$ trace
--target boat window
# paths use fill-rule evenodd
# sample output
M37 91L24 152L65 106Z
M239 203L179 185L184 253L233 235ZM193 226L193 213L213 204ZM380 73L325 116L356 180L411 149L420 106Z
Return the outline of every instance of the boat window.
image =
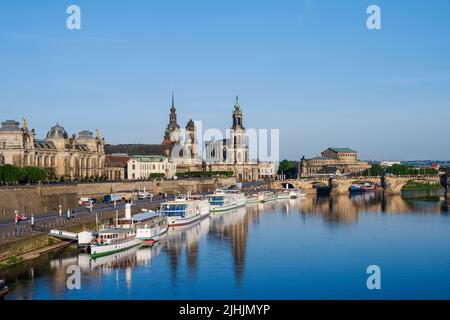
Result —
M185 204L166 204L168 205L163 205L161 209L162 213L166 216L184 216L186 212L187 205Z

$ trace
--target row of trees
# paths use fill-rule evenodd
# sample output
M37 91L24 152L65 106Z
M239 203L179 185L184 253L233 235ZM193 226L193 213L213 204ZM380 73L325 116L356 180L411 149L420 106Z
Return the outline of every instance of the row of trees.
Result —
M29 166L23 167L18 167L11 165L8 164L0 166L0 180L2 184L27 183L35 183L41 181L52 179L56 177L53 170L49 169L44 169L36 167Z
M217 177L215 176L224 177L230 177L234 175L233 171L194 171L190 172L180 173L176 175L181 178L193 178L212 177Z
M398 164L393 165L387 167L376 164L375 163L372 167L366 170L361 174L371 176L379 176L384 174L403 175L431 174L437 174L438 170L431 168L416 168L409 166Z

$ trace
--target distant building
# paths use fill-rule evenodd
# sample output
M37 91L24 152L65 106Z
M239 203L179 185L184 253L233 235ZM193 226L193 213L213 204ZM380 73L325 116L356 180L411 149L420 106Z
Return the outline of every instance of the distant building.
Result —
M127 179L127 164L130 157L126 154L111 154L105 156L105 175L108 180L123 180Z
M394 165L401 165L401 162L399 161L381 161L380 165L382 166L391 167Z
M104 175L105 160L104 141L97 129L95 138L92 132L88 131L83 131L79 132L78 137L74 134L70 137L63 127L57 124L50 129L44 139L36 139L34 129L29 130L25 119L23 119L21 128L19 122L12 120L3 121L0 131L0 164L11 164L19 167L28 166L34 166L53 170L55 175L67 179L75 179L87 177L100 177Z
M371 167L367 162L359 161L357 157L357 152L349 148L329 148L321 153L321 156L308 159L302 158L299 165L299 176L304 177L320 175L345 175L359 173Z
M134 180L147 179L153 174L164 174L165 179L173 179L176 174L177 169L177 165L173 163L171 159L167 157L153 156L149 156L138 155L130 157L127 163L127 178L130 180Z

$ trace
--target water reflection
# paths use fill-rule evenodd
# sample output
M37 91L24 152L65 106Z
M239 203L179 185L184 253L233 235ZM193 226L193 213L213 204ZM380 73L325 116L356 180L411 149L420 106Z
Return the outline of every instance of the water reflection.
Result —
M193 281L201 281L199 266L203 260L211 260L208 265L213 265L217 259L226 259L224 255L218 257L213 254L220 251L215 247L226 248L231 258L233 281L239 287L244 283L248 269L249 243L254 229L265 219L270 219L282 216L288 221L299 216L305 219L318 217L325 225L332 226L355 224L362 215L444 215L448 214L448 202L439 195L431 194L414 197L410 195L403 196L384 196L377 192L363 194L326 197L314 196L293 200L286 200L263 204L254 204L229 213L215 214L192 225L169 230L168 234L154 246L142 248L137 247L105 257L94 259L71 248L43 256L33 261L27 262L0 273L0 277L6 278L11 290L8 299L37 299L45 297L56 299L67 297L66 281L67 277L66 268L71 265L78 265L81 269L84 279L96 284L96 289L114 280L114 287L119 289L121 285L120 278L124 278L124 285L132 293L136 283L142 282L135 272L149 269L154 263L158 263L156 272L161 273L166 269L168 277L161 276L161 290L169 291L166 284L170 283L172 288L182 286L184 272ZM104 298L102 291L86 294L95 298ZM213 249L208 255L204 254L206 245ZM134 296L134 298L155 298L150 294L142 296ZM283 237L282 230L277 236L277 241ZM270 238L272 234L264 234ZM121 298L120 295L111 298Z

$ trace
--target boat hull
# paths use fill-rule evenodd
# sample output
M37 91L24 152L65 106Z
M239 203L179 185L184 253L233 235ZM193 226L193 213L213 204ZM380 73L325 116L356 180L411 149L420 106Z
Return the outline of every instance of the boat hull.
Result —
M229 205L217 206L211 206L211 212L220 212L233 210L241 207L245 206L246 202L244 202L242 203Z
M90 254L92 258L96 258L109 255L115 253L126 250L141 244L142 240L135 238L120 243L108 245L90 245L89 250Z
M206 212L208 213L198 214L198 215L187 218L179 217L168 217L168 223L169 227L176 227L188 225L197 221L205 218L209 216L210 214L210 212Z
M169 225L164 225L166 226L149 229L137 229L136 236L136 238L145 241L157 241L168 231Z

